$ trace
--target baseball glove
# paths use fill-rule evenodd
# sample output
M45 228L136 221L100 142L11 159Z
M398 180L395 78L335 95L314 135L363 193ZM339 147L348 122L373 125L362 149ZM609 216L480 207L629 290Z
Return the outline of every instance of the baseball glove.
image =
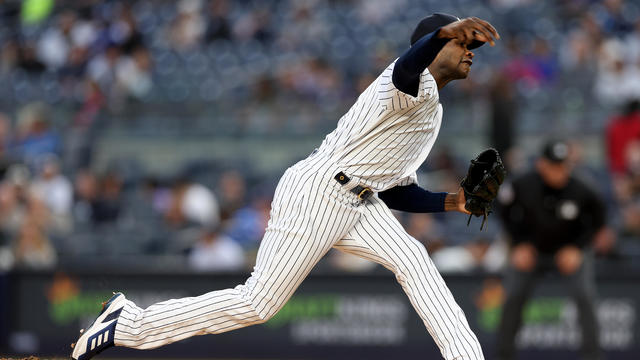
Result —
M491 204L496 197L500 186L505 178L506 172L503 163L497 150L490 148L481 153L471 161L467 174L460 183L464 193L466 201L465 207L471 214L468 219L467 226L469 225L472 215L484 217L480 228L482 230L488 216L491 212Z

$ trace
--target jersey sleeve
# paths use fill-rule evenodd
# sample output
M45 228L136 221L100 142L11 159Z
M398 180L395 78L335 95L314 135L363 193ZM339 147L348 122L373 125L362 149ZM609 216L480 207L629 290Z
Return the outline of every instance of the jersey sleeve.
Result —
M427 68L421 73L419 87L417 96L413 96L405 93L396 88L393 82L392 77L395 61L386 69L380 77L377 89L377 93L378 99L385 110L397 111L414 107L422 102L437 99L438 95L437 90L437 85L434 79Z
M414 173L406 177L401 179L396 185L397 186L407 186L413 184L419 185L418 182L417 174L414 171Z

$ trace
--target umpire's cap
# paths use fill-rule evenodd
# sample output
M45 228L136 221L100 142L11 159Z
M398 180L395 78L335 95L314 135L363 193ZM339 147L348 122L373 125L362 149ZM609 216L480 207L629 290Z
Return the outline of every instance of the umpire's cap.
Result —
M552 162L557 163L563 163L569 159L570 153L570 147L568 143L564 140L560 139L552 139L545 143L542 149L541 156L546 159Z
M424 36L435 31L439 28L449 24L456 21L461 20L457 17L452 15L441 13L435 13L429 16L428 16L420 21L414 31L411 37L411 45L412 45ZM485 42L474 40L466 48L470 50L482 46Z

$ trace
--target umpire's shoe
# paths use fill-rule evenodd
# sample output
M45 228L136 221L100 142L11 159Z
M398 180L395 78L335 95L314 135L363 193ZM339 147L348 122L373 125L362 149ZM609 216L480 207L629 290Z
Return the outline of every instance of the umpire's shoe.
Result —
M114 339L116 323L124 305L125 297L122 293L116 293L107 301L103 303L103 307L101 312L95 321L85 330L80 330L81 335L77 342L71 345L73 349L71 357L74 360L87 360L91 358L95 355L110 347L114 346Z

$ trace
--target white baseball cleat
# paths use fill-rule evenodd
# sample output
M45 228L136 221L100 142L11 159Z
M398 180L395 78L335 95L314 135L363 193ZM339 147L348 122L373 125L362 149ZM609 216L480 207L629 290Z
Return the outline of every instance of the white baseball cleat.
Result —
M80 329L81 335L77 341L70 346L74 349L71 356L72 360L87 360L91 358L95 355L110 347L114 346L114 337L117 320L124 305L125 297L122 293L116 293L107 301L103 303L103 307L101 312L95 321L86 329Z

